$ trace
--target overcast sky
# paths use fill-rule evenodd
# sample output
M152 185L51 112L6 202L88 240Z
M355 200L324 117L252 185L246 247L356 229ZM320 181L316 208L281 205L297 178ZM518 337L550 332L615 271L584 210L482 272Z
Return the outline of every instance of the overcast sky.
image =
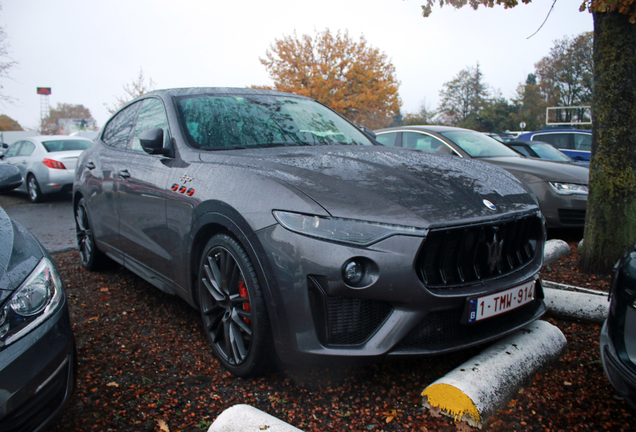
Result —
M6 32L10 57L19 64L10 72L10 79L1 79L2 93L15 99L13 104L0 104L0 112L16 120L26 129L36 129L40 118L40 96L36 94L36 87L51 87L50 107L62 103L82 104L89 109L101 128L110 116L104 104L113 105L116 96L124 96L123 86L137 78L140 69L161 88L200 86L242 87L273 84L260 60L274 40L293 33L314 35L314 30L347 30L355 41L363 34L370 45L384 51L395 66L403 105L402 112L416 112L424 99L431 109L439 104L439 90L462 69L479 63L485 82L508 98L514 97L517 87L534 69L534 64L548 54L555 40L593 30L592 14L577 11L582 0L558 0L544 27L532 39L552 7L553 0L540 0L508 10L498 7L475 11L468 7L458 10L448 6L434 8L430 18L421 17L421 0L237 0L231 1L169 0L0 0L0 24Z

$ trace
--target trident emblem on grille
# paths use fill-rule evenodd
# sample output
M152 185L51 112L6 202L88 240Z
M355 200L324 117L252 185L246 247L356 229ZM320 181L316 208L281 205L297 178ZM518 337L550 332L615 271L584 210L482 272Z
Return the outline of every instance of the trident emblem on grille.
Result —
M498 237L498 229L494 229L493 237L492 242L488 242L486 243L488 250L488 258L487 262L489 266L491 274L494 271L501 259L504 240L503 239L499 240Z

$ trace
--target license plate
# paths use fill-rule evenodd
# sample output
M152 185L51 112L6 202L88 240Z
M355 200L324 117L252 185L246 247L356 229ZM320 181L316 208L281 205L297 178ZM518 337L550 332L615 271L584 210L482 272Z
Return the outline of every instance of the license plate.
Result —
M535 291L535 280L525 284L483 297L474 298L469 300L469 309L468 322L472 323L504 313L534 301Z

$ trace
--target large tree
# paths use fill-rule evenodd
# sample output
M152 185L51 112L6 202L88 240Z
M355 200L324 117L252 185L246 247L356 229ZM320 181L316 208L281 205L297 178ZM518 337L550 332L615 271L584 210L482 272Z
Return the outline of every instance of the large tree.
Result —
M565 37L563 40L556 40L548 55L535 64L536 75L539 79L540 88L545 100L549 106L572 106L589 105L591 102L593 86L593 32L586 32L574 38ZM564 122L569 119L559 119Z
M140 68L138 77L130 83L123 85L124 95L115 97L115 103L110 106L105 102L104 105L111 115L117 111L131 100L155 89L156 84L150 77L147 81L142 68Z
M321 32L316 31L314 37L305 34L299 39L295 32L275 41L266 52L266 57L259 60L267 68L276 90L290 92L314 98L342 114L353 122L374 129L388 126L399 113L401 104L398 92L399 83L395 76L395 68L380 49L370 47L363 35L357 42L348 36L348 31L333 33L327 29Z
M488 87L483 82L483 75L480 70L478 63L475 67L468 67L462 70L450 81L445 83L440 93L441 99L438 110L443 122L449 125L470 128L477 128L477 117L484 106L489 95Z
M583 0L580 11L588 10L593 14L594 24L593 72L593 87L592 108L594 117L592 147L592 157L590 165L590 187L580 268L584 271L607 273L631 243L636 242L636 133L636 6L636 0ZM476 10L480 5L491 7L495 4L510 8L518 5L518 0L428 0L422 7L424 16L430 15L433 5L447 3L459 8L469 3ZM527 4L532 0L520 0Z
M6 115L2 114L1 116L0 114L0 131L22 131L23 129L18 122Z
M46 135L61 134L61 129L60 120L65 119L74 119L85 120L87 125L95 125L95 121L89 109L80 104L76 104L58 103L56 108L51 108L48 116L42 119L41 130L41 135Z
M0 78L6 78L10 75L8 73L17 63L9 58L8 49L8 44L6 40L7 36L2 27L0 27L0 60L0 69ZM0 83L0 101L13 101L10 97L4 94L3 90L2 92L3 87Z
M525 84L521 85L517 88L517 97L512 100L517 108L515 119L515 130L521 123L525 123L525 130L535 130L539 129L545 124L546 102L542 94L535 74L528 74Z

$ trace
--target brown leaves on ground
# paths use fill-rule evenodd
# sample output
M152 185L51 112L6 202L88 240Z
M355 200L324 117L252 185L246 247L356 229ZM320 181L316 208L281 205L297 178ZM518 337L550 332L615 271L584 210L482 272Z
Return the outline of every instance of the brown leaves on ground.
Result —
M425 387L479 352L475 350L428 358L388 362L348 368L289 369L256 379L236 379L219 366L202 331L198 313L180 299L165 294L121 267L95 273L80 268L77 251L54 255L65 284L76 339L79 364L76 393L51 426L50 431L133 431L182 432L206 431L222 411L238 403L251 405L305 431L444 431L469 430L467 426L422 409L419 395ZM604 375L598 351L599 326L550 320L565 332L569 345L567 353L548 370L541 372L515 398L516 402L499 412L482 430L489 431L627 430L636 423L635 414L616 394ZM575 272L565 260L551 265L553 275ZM591 280L589 287L597 287L603 281ZM103 299L105 286L109 299ZM551 277L554 281L568 283Z

